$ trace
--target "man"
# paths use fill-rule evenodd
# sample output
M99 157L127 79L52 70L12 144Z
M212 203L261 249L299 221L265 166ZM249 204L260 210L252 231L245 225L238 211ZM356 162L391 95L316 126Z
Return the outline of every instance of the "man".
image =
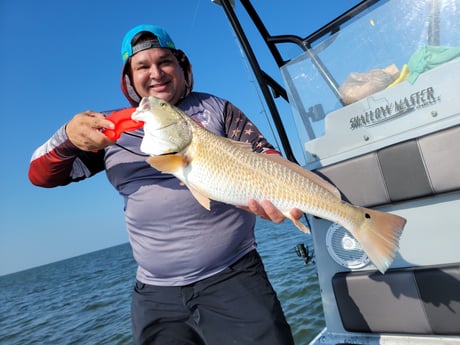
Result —
M127 229L134 256L138 264L137 279L132 299L132 321L135 344L219 344L271 344L275 345L293 344L292 336L278 300L268 280L256 246L254 235L255 214L280 223L285 217L270 202L249 200L249 207L240 208L216 202L211 205L211 211L204 209L175 177L157 171L145 162L145 156L139 151L143 130L123 134L115 144L102 133L102 128L113 128L113 124L105 118L105 113L86 111L76 115L33 154L28 176L33 184L45 187L63 185L89 177L105 169L108 179L124 199ZM186 55L176 48L168 33L161 27L150 25L140 25L127 32L122 43L122 56L124 64L122 71L121 88L131 105L137 106L142 97L155 96L176 105L207 129L219 135L251 143L254 150L262 154L277 153L245 115L228 101L206 93L192 92L193 80L191 65ZM302 211L295 209L291 214L299 219Z

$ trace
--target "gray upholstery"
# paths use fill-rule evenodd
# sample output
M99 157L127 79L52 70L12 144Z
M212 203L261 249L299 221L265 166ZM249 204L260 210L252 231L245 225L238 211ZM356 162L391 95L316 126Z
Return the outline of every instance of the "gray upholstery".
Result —
M355 204L363 206L373 206L447 192L460 189L460 126L456 126L418 138L393 145L365 155L322 168L318 169L319 174L323 175L338 187L349 201Z
M459 335L460 331L460 264L451 265L411 270L411 269L388 270L384 275L373 272L357 272L339 273L334 276L332 282L335 296L344 328L348 331L355 332L378 332Z

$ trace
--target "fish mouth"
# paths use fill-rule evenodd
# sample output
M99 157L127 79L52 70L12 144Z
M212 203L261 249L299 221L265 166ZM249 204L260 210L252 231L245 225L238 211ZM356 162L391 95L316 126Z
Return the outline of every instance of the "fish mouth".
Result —
M175 125L174 121L173 123L161 124L159 126L155 126L153 129L157 131L158 130L162 130Z
M178 154L178 151L173 151L169 152L156 155L158 156L163 156L174 155Z

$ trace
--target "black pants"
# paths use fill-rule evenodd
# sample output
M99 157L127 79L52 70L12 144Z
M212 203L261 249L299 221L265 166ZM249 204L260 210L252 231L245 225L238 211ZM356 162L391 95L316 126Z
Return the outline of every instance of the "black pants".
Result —
M161 345L253 345L257 344L270 345L294 345L290 328L286 321L278 299L267 277L260 256L256 251L252 251L230 267L216 275L193 284L181 287L164 287L147 285L137 282L133 293L132 304L132 318L134 341L136 345L156 344Z

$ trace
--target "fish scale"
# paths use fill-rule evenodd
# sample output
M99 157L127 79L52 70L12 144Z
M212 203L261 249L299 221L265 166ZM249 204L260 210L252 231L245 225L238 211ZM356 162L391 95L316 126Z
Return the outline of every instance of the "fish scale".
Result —
M258 154L250 152L244 152L244 150L228 141L216 136L207 135L203 141L210 144L194 147L193 140L184 155L194 155L193 163L189 173L184 174L185 178L184 182L194 186L204 181L208 182L204 188L211 199L220 199L225 198L225 202L242 205L246 203L249 198L253 198L259 201L266 199L272 200L279 209L286 212L300 204L307 213L315 208L314 199L323 200L319 197L326 197L327 191L321 190L318 186L311 183L298 174ZM240 168L243 161L250 169ZM202 176L194 176L194 171L198 171ZM216 164L209 164L209 162L220 162ZM314 198L317 193L321 195ZM202 130L199 126L196 130ZM308 200L304 201L307 195ZM226 186L225 190L221 186Z

